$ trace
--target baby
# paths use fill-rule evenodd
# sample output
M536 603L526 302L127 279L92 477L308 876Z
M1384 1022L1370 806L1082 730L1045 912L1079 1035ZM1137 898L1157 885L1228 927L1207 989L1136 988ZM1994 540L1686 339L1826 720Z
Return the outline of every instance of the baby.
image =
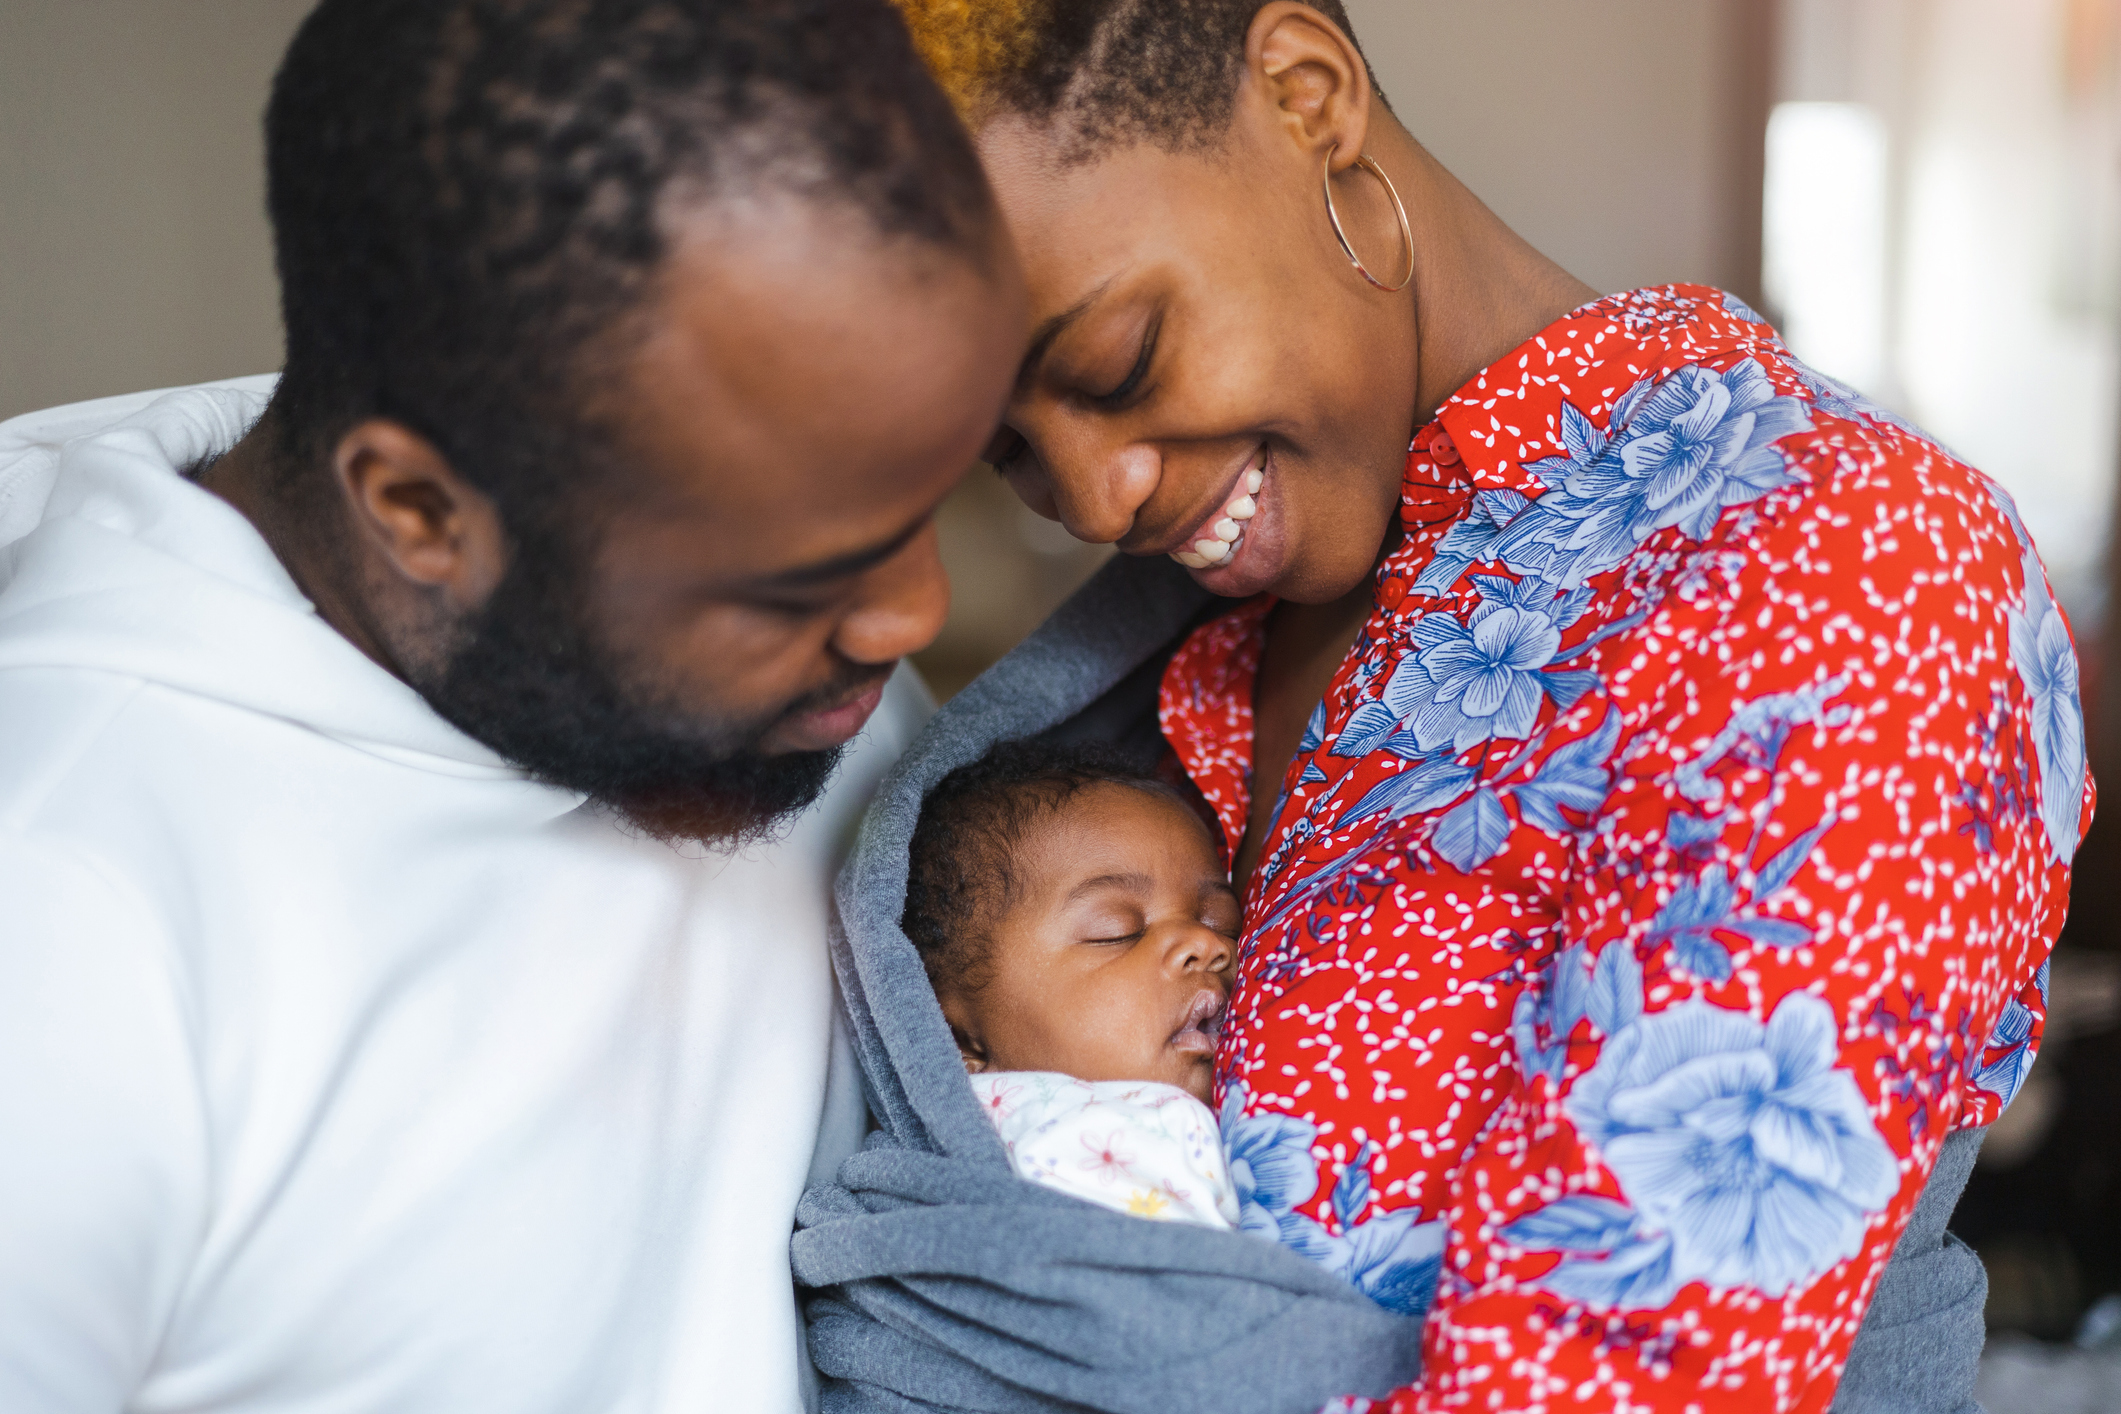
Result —
M1241 909L1209 828L1176 790L1109 753L1011 742L945 777L928 797L913 837L904 929L920 952L975 1088L1021 1177L1143 1217L1234 1228L1239 1215L1214 1117L1207 1107L1216 1043L1231 984Z

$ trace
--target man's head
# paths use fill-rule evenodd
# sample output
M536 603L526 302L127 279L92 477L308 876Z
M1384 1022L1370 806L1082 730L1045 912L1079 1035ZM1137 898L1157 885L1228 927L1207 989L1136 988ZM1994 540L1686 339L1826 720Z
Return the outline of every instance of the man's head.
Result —
M339 625L462 728L546 779L599 796L658 833L706 837L752 832L814 797L898 658L930 640L948 603L928 517L993 430L1024 335L1021 286L969 143L883 0L325 0L299 32L276 81L267 121L269 184L288 338L286 373L266 422L274 468L268 533Z
M1147 1080L1176 1085L1206 1100L1235 958L1240 908L1211 831L1179 792L1111 752L1008 742L945 777L927 797L912 840L903 927L919 952L969 1070L1053 1070L1087 1080Z

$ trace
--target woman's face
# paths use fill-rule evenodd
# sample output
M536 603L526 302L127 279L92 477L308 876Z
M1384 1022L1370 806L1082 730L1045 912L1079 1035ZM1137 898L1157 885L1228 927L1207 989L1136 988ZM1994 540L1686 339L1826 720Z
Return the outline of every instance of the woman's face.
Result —
M1177 155L1140 143L1070 166L1055 161L1053 132L1003 117L981 134L981 149L1028 273L1034 337L992 457L1025 501L1081 538L1145 556L1184 551L1199 582L1232 597L1268 590L1298 602L1327 602L1351 590L1371 570L1392 519L1412 426L1418 357L1411 295L1386 295L1363 282L1336 245L1320 191L1324 153L1312 150L1246 88L1220 150ZM1372 176L1357 172L1335 178L1336 199L1350 239L1373 271L1395 280L1407 260L1391 205Z

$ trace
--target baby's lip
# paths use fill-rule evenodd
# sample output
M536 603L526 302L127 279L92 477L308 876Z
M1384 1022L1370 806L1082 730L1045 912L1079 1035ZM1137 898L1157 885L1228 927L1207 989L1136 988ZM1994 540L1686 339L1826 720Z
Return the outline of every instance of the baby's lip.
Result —
M1218 989L1204 988L1193 997L1179 1026L1168 1042L1175 1048L1188 1053L1213 1054L1220 1037L1223 1014L1227 1005L1227 996Z

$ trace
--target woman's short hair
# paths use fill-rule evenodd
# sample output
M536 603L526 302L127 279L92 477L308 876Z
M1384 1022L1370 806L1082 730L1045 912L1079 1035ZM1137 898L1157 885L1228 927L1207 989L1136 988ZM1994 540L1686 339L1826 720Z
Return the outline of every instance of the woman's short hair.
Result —
M907 20L917 48L970 127L976 128L1005 113L1064 130L1063 160L1087 160L1123 143L1147 142L1174 152L1213 148L1229 125L1242 68L1247 31L1263 0L895 0ZM1354 39L1342 0L1307 0L1308 4Z

